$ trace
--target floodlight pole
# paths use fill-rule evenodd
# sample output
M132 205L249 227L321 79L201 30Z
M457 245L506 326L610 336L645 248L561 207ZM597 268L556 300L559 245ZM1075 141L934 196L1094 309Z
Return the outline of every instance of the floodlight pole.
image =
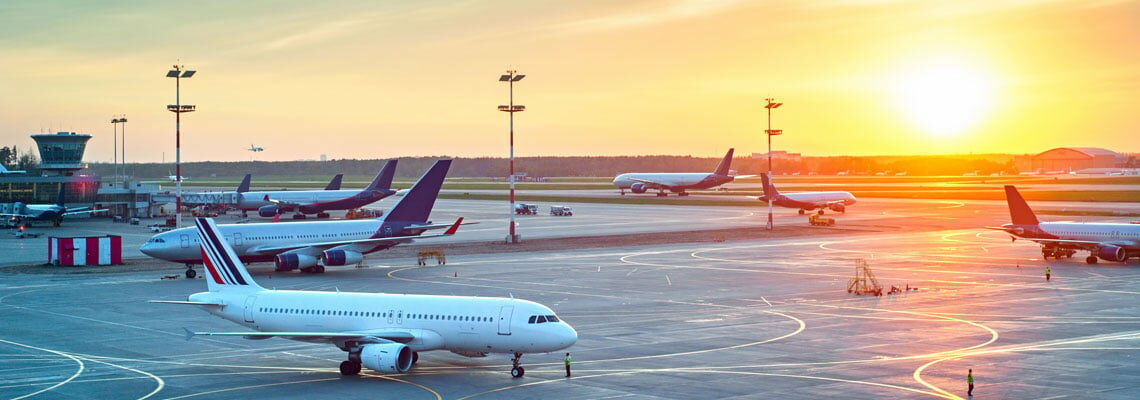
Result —
M514 143L513 116L515 112L520 112L525 110L525 106L513 104L513 83L522 79L525 75L517 74L517 70L508 70L506 74L500 76L500 81L504 81L508 82L509 88L509 103L506 107L501 105L497 108L501 111L509 113L510 134L509 149L509 200L510 204L509 215L509 234L506 242L509 244L519 243L519 239L516 233L515 213L515 180L514 157Z
M119 118L119 122L122 124L121 133L122 137L121 146L121 151L122 173L125 176L127 176L127 170L125 156L125 128L127 120L124 115L123 117Z
M179 65L175 65L172 70L168 71L167 77L175 78L176 82L176 104L167 106L168 110L176 113L176 173L175 177L176 181L176 226L181 227L182 190L181 185L182 178L181 174L180 153L180 114L186 112L194 112L195 106L190 105L182 106L180 102L180 78L190 78L197 72L192 70L183 70L183 66Z
M774 98L766 98L767 103L765 107L767 110L768 122L768 126L765 131L768 141L768 168L767 172L770 183L773 177L772 160L772 136L782 134L782 130L771 130L771 113L773 109L780 107L783 103L776 103ZM767 222L766 226L767 230L772 230L774 226L773 219L773 198L768 198L767 204L768 208Z
M117 131L119 119L114 117L111 121L113 128L113 173L117 176L119 167L118 156L118 129Z

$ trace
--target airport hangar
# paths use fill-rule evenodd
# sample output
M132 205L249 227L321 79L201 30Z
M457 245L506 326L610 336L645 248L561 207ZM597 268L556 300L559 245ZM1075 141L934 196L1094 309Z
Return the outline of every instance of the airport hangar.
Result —
M1127 167L1127 157L1108 149L1092 147L1062 147L1053 149L1034 155L1020 156L1015 159L1016 166L1023 171L1034 171L1038 170L1051 171L1076 171L1095 168L1122 168Z

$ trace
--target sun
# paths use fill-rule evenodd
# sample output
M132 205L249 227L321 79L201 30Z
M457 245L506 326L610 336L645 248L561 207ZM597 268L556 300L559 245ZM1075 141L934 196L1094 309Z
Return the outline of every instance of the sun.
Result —
M896 78L896 90L900 107L909 120L922 130L931 135L942 137L955 136L973 127L984 119L990 109L994 94L991 79L981 71L970 67L961 62L943 60L916 67Z

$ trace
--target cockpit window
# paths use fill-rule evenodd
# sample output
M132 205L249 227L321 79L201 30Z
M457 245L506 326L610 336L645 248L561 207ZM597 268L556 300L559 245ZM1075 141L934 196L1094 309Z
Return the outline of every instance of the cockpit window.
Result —
M546 318L545 317L540 315L541 316L537 316L537 320L536 323L544 323L546 322Z
M553 315L547 315L546 318L547 322L557 322L559 321L557 317Z
M532 316L534 315L530 316L528 320L528 324L531 324L535 323L536 319L537 316Z

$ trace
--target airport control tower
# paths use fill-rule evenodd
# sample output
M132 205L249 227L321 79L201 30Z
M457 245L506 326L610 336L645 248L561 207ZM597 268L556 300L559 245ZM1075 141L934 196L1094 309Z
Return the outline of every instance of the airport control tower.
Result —
M38 134L30 136L36 141L40 156L40 169L46 172L52 172L61 176L71 175L76 171L84 168L83 157L87 141L91 139L91 135L72 132L58 132L54 134Z

